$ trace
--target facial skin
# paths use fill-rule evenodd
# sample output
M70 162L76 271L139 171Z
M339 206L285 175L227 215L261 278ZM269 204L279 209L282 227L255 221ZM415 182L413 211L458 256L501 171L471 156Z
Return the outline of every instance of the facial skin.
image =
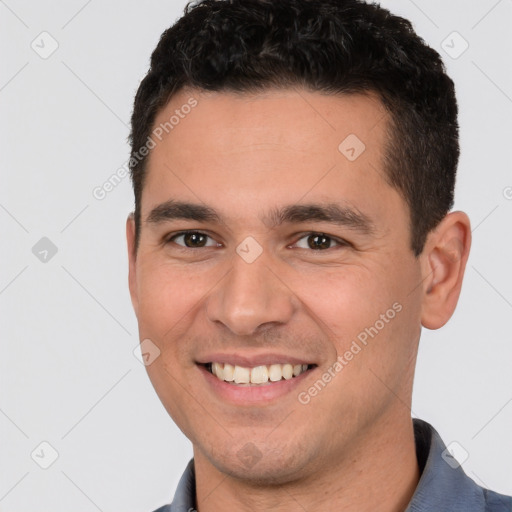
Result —
M381 510L404 510L419 478L410 413L413 377L421 325L436 330L447 322L456 306L471 242L469 220L463 212L451 212L429 236L423 253L416 259L410 248L409 209L400 194L385 182L382 160L389 118L373 95L329 96L302 90L273 90L255 95L181 90L159 114L154 126L166 121L193 96L199 104L151 150L142 198L142 227L139 250L134 252L134 218L127 218L130 294L139 325L140 340L150 338L162 354L146 369L163 405L194 446L198 508L200 512L228 508L240 510ZM264 361L298 361L317 365L293 381L288 392L251 395L246 386L238 398L219 392L219 381L197 363L212 361L213 353L217 358L262 356ZM371 229L306 219L271 226L270 212L289 206L337 204L367 218ZM164 222L146 222L151 211L170 199L215 209L221 220L172 219ZM367 343L350 361L343 357L359 334L372 326L396 304L402 308ZM339 356L347 363L306 405L297 398L331 369ZM351 162L337 147L352 133L367 147L357 159ZM209 236L187 249L195 240L170 237L188 229ZM253 255L257 247L247 237L254 239L263 252L250 264L237 250L238 245ZM313 250L315 233L328 236L323 249Z

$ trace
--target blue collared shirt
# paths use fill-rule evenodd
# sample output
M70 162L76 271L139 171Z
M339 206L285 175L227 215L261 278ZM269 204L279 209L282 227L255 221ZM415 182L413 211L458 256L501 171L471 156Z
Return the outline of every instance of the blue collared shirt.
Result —
M465 474L461 467L449 453L436 430L427 422L417 419L413 420L416 447L416 452L421 475L417 488L405 512L512 512L512 497L503 495L481 487ZM195 512L195 473L192 459L188 464L184 473L179 482L172 504L161 507L154 512Z

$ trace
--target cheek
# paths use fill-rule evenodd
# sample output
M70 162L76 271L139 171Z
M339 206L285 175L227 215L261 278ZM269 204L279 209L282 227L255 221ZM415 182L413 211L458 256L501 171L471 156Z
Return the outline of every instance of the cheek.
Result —
M340 292L338 300L333 298L330 306L324 305L324 309L330 307L332 332L336 333L335 342L337 354L343 358L343 369L337 383L353 396L358 396L360 401L372 401L381 406L394 396L388 389L401 390L409 379L413 368L420 328L419 323L420 308L414 295L410 294L411 285L415 280L415 269L410 266L404 265L377 269L364 275L358 274L344 280L345 294Z
M317 317L320 328L326 330L326 334L334 337L333 342L337 344L338 349L343 349L345 344L366 327L379 319L379 315L392 307L394 292L386 282L385 273L377 273L368 268L352 265L354 266L339 267L333 270L317 272L302 279L297 287L297 294L311 315Z
M180 329L180 323L187 323L187 314L199 305L205 293L204 279L196 273L179 269L169 264L147 263L140 268L138 272L139 316L139 327L156 338L163 340L173 337L173 333L176 329Z
M307 309L306 313L315 319L318 326L328 338L333 351L328 357L332 364L341 357L343 369L337 373L336 384L332 386L333 400L338 400L335 389L351 390L349 395L359 396L361 400L370 398L361 395L385 394L386 389L369 370L373 371L394 388L393 381L397 375L404 375L404 371L409 367L415 345L413 341L418 332L415 322L418 313L416 305L408 294L414 273L409 266L390 265L385 268L380 265L369 266L353 265L317 274L301 281L300 296ZM370 391L372 382L378 388Z

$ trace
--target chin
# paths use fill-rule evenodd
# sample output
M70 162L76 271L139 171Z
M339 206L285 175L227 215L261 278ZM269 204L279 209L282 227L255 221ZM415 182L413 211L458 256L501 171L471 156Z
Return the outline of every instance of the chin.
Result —
M249 485L260 486L277 486L295 481L305 476L312 462L308 460L307 452L303 449L294 448L289 445L277 445L262 442L257 444L250 441L233 443L221 456L218 452L208 454L209 461L217 470Z

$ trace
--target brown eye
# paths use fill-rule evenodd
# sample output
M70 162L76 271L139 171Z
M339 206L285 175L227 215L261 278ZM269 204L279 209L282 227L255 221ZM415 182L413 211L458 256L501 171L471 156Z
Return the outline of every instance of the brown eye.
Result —
M179 233L171 237L168 241L187 248L200 248L210 246L217 246L218 244L214 241L208 244L207 242L210 237L204 233L193 231L187 232ZM182 238L182 242L177 242Z
M299 239L299 241L295 245L301 248L306 249L310 249L316 251L321 251L326 250L331 248L335 245L341 246L348 245L341 240L336 239L330 236L323 233L310 233ZM304 242L300 241L304 240Z
M331 239L322 234L318 234L320 235L312 235L308 236L308 244L311 249L315 250L322 249L326 249L330 248Z

